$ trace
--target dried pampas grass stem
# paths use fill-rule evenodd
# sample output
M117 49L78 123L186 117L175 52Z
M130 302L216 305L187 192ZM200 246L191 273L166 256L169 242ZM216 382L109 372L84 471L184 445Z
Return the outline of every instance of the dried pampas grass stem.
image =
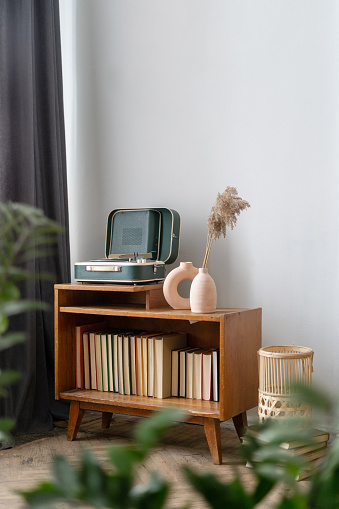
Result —
M226 226L232 229L236 226L237 216L243 210L251 206L249 203L238 196L237 189L229 186L221 195L219 192L214 206L212 207L210 215L207 222L208 230L205 255L202 267L206 268L212 245L215 240L221 237L222 234L225 239L226 233Z

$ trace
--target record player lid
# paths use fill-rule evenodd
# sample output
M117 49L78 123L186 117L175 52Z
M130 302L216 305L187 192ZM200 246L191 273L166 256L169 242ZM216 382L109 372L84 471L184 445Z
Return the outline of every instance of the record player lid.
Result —
M136 209L114 209L109 213L107 221L105 254L106 258L117 259L130 256L138 255L153 260L159 260L168 264L174 262L178 256L179 246L180 224L180 217L178 213L172 209L164 208L140 208Z

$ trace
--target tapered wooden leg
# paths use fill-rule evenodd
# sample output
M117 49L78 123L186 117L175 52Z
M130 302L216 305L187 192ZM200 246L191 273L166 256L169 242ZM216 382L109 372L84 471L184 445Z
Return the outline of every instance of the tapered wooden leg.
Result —
M82 418L84 414L84 410L80 408L80 406L79 402L75 401L71 401L70 409L69 413L68 430L68 434L67 438L70 442L71 441L75 440Z
M207 440L210 450L214 464L218 465L222 463L221 437L220 428L220 420L211 418L206 418L204 422L204 427Z
M239 438L240 439L243 437L245 429L246 429L248 425L247 420L247 416L246 411L242 413L237 415L232 418L233 422L234 425Z
M109 412L102 412L102 427L103 429L107 429L111 426L110 425L112 418L113 414Z

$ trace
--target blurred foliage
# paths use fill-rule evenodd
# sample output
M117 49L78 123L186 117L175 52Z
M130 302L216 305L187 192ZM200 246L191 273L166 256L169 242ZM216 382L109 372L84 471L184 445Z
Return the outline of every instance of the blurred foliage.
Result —
M136 469L146 458L149 452L172 426L174 421L182 418L183 414L178 410L171 408L157 413L154 417L141 420L134 432L134 439L132 444L112 447L108 449L108 459L113 468L109 469L104 469L89 451L83 451L79 468L71 465L65 458L58 456L54 458L51 482L45 482L33 490L22 494L29 508L49 509L59 502L68 502L73 505L78 506L85 504L98 508L137 509L159 509L164 507L169 493L169 484L156 472L152 473L148 484L135 484Z
M283 443L291 441L306 445L312 444L312 427L306 428L296 419L268 419L257 427L257 431L254 435L248 434L244 444L239 447L244 461L252 465L253 480L251 489L243 483L239 469L235 469L233 479L224 483L213 473L199 473L188 467L182 468L188 481L212 509L252 509L263 503L266 497L278 487L281 495L278 501L269 505L273 509L337 509L339 505L339 444L335 439L328 448L323 461L306 482L301 484L296 480L306 467L303 459L282 448ZM171 408L157 413L154 417L142 420L135 430L133 443L129 445L116 446L108 450L109 467L104 469L88 451L83 453L79 467L73 467L62 457L55 457L51 480L26 493L21 493L25 500L28 508L46 509L61 501L81 508L83 503L95 508L138 509L162 509L166 507L170 484L157 473L152 473L148 484L135 485L136 470L174 421L183 418ZM309 387L300 387L298 396L326 413L339 411L337 405L324 394Z
M196 472L188 467L183 469L188 481L212 509L249 509L257 507L278 486L283 488L281 497L271 509L337 509L339 505L339 444L337 439L332 442L322 463L302 488L296 479L305 468L303 459L282 448L281 444L292 440L302 444L312 443L311 430L302 428L297 420L271 419L258 426L258 432L255 436L247 435L246 442L239 448L244 461L252 466L253 486L250 491L243 483L239 471L235 470L233 480L224 483L214 474ZM159 412L152 418L141 420L135 431L133 444L112 447L108 451L109 468L104 468L89 451L84 451L78 467L74 467L62 456L54 457L52 479L41 484L32 490L21 493L27 508L49 509L61 502L80 507L87 506L99 508L132 509L162 509L166 507L171 485L156 472L152 473L148 484L136 484L136 472L149 453L175 421L183 418L183 414L173 408ZM61 230L59 225L45 217L41 210L22 204L0 204L0 352L24 340L24 334L9 332L10 318L20 313L45 308L43 303L21 299L20 283L29 279L51 277L29 268L32 261L49 254ZM310 387L298 387L298 397L327 414L334 414L338 423L338 404L324 394ZM6 387L17 380L19 375L14 371L0 371L0 396L6 396ZM0 442L5 440L14 423L8 419L0 419Z
M58 234L63 230L57 223L47 218L42 211L28 205L9 202L5 204L0 203L0 353L5 350L25 340L25 334L21 332L10 332L10 321L14 316L28 311L46 309L43 303L21 298L20 285L25 280L51 278L51 274L37 273L34 269L34 260L51 254ZM0 398L7 395L6 387L16 382L20 375L15 371L0 369ZM0 418L0 442L5 442L9 437L8 433L13 427L15 423L12 419Z

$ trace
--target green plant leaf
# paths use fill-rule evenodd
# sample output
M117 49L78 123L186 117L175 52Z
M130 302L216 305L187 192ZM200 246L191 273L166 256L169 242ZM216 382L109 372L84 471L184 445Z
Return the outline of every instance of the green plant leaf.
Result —
M283 449L277 445L273 444L274 445L267 445L261 448L256 451L254 456L252 459L256 462L282 463L288 463L296 465L303 465L304 461L302 456L295 456L288 450Z
M129 477L132 474L133 470L137 463L141 461L142 455L135 448L131 446L121 445L122 446L116 445L118 446L112 447L108 451L108 456L111 462L117 469L121 475Z
M234 509L253 509L253 498L246 492L239 479L236 478L228 484L221 483L212 473L205 473L199 474L186 467L184 470L189 481L192 485L205 499L209 504L212 509L224 509L228 507Z
M253 494L253 498L254 504L256 504L263 500L274 487L276 485L276 481L271 479L263 478L259 478L259 480Z
M10 385L16 382L20 379L20 374L16 371L10 370L6 370L4 371L0 371L0 386L3 386Z
M124 476L120 474L114 475L108 475L105 491L107 499L106 504L107 507L111 507L117 509L129 509L131 505L130 493L132 485L132 478L129 476Z
M96 459L90 452L85 450L82 455L81 469L79 473L79 482L81 486L82 494L83 499L94 505L96 507L103 507L107 506L107 494L106 490L108 482L108 476Z
M325 412L330 412L332 408L333 404L331 400L323 391L311 386L304 384L292 384L291 388L291 392L292 400L301 401L306 404L308 404L314 408L317 408Z
M150 419L143 419L135 429L134 436L137 448L144 457L152 447L154 447L165 434L172 427L174 422L183 418L185 414L180 410L176 408L167 408L158 412Z
M34 509L49 509L59 502L63 500L62 496L59 492L55 485L49 482L43 482L36 488L30 491L18 491L17 493L21 495L27 503L29 508Z
M71 500L76 499L79 493L79 481L77 473L75 470L64 457L60 456L55 456L53 463L53 473L55 481L55 485L57 489L67 500Z
M300 468L296 465L287 464L281 465L276 464L272 463L262 463L252 463L253 470L257 478L264 478L272 481L276 483L284 482L289 485L295 486L297 482L296 478L300 471Z
M4 334L8 329L9 325L9 320L5 313L0 309L0 335Z
M0 351L2 351L17 344L21 343L25 341L26 337L25 333L15 332L11 333L8 333L4 335L0 336Z
M23 300L17 301L6 302L0 305L0 312L9 316L10 316L30 311L41 310L46 310L50 309L48 305L42 302L33 301L29 300L25 300L21 299Z
M162 509L166 502L168 495L169 491L169 487L168 483L161 478L157 473L152 473L149 485L141 484L133 488L131 495L132 503L134 508L141 509Z
M19 300L20 298L20 294L19 290L15 284L11 281L5 281L1 287L0 298L0 302L4 301L8 301Z
M308 503L307 496L306 496L302 494L294 494L296 495L288 496L284 496L282 500L280 501L276 507L276 509L306 509L309 507Z
M6 433L10 432L14 427L15 425L15 420L13 419L2 417L4 418L0 418L0 430Z
M13 266L6 268L0 266L0 277L4 275L8 277L13 281L18 282L16 281L29 280L36 280L47 279L52 280L55 278L55 274L51 272L33 272L23 267Z
M320 469L313 472L310 494L310 501L312 501L312 507L316 507L318 509L324 509L322 508L330 509L339 507L339 442L337 437L332 443L324 460Z
M1 426L0 429L0 444L5 445L10 444L14 444L14 442L13 438L10 434L6 432L1 430ZM12 445L11 446L12 448Z
M300 421L297 419L289 419L273 419L269 420L267 425L260 430L256 438L258 443L276 445L291 441L300 443L300 445L312 443L312 427L304 428L300 425Z
M324 480L328 479L339 470L339 442L338 438L331 443L331 447L328 448L326 457L325 458L322 467L321 477Z

